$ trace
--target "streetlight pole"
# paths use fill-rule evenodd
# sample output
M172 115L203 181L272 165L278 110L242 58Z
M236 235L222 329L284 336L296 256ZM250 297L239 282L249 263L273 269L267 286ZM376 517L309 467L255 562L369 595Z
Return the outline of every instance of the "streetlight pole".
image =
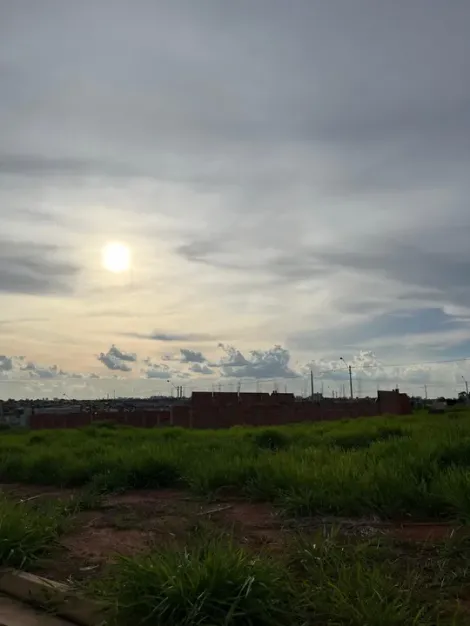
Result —
M182 387L174 385L171 380L167 380L167 382L171 384L172 389L175 389L177 393L177 398L181 398L182 396ZM172 398L173 396L173 390L172 393Z
M468 382L462 374L462 378L465 384L466 388L466 393L467 397L469 395Z
M340 358L348 368L349 375L350 389L350 395L351 401L353 398L353 393L352 374L352 369L351 365L348 365L342 356Z

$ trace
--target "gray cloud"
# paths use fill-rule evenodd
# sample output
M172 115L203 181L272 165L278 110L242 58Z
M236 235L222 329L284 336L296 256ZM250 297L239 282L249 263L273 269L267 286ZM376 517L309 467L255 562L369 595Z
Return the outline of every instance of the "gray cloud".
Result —
M92 373L76 372L67 372L55 364L51 365L40 364L32 360L28 360L23 356L10 356L0 355L0 372L4 381L18 382L23 381L25 382L34 380L38 381L52 379L59 381L65 381L69 379L85 379L101 378L97 375Z
M30 177L35 176L41 177L46 176L90 176L98 174L116 177L133 174L125 166L121 166L117 163L102 162L77 158L63 157L51 157L46 155L20 154L0 154L0 174L17 175Z
M41 322L48 321L48 318L44 317L23 317L25 318L7 319L0 319L0 326L10 326L20 324L25 324L37 322Z
M338 272L369 276L375 276L378 281L393 281L408 289L407 299L412 295L416 302L432 299L441 304L450 303L470 306L470 296L467 288L468 256L462 244L470 233L470 222L464 219L458 232L453 227L437 226L433 228L423 226L421 239L417 242L414 232L400 231L372 236L357 237L340 245L331 245L327 250L318 247L314 250L300 248L297 252L279 256L270 263L268 271L283 278L294 280L302 280L308 277L332 276ZM354 300L351 305L356 311L361 303Z
M197 363L193 363L189 368L192 372L203 375L210 375L214 374L214 370L207 366L208 365Z
M57 256L60 251L58 246L22 241L12 241L1 238L0 243L0 292L9 293L43 295L66 294L73 290L78 268L71 263L62 260Z
M150 379L157 379L166 380L171 378L172 373L171 369L163 364L154 364L145 371L146 377Z
M225 352L226 356L222 359L221 364L226 365L230 367L243 367L249 365L249 362L240 351L233 346L222 344L224 343L219 343L217 346Z
M164 158L163 176L198 177L201 173L196 157L201 146L218 159L204 159L207 177L215 182L240 179L240 173L228 165L228 153L237 155L243 178L257 178L260 168L250 175L262 147L295 142L329 144L335 149L359 145L373 149L372 143L403 136L411 143L428 136L451 153L463 141L462 125L468 124L467 88L460 79L466 69L468 4L456 0L450 8L435 0L417 0L412 7L378 5L372 0L359 0L353 9L345 0L322 6L302 1L292 10L279 2L237 3L237 7L219 14L211 1L197 7L186 2L141 6L138 12L125 5L113 8L114 37L106 36L107 13L96 7L92 26L87 6L60 11L50 6L37 16L31 8L15 10L15 19L3 19L2 45L10 54L3 70L8 96L5 103L5 126L3 166L7 172L107 174L120 175L122 171L162 171L162 163L153 139L157 134ZM18 134L16 127L24 115L35 132ZM46 141L47 132L60 122L65 132ZM132 59L125 55L121 43L130 40L135 43ZM115 153L125 154L126 164L111 165ZM69 93L64 93L62 79L75 76ZM20 47L25 32L29 34L30 48ZM117 152L114 148L131 146L140 149ZM88 45L86 50L79 44L86 32ZM57 49L66 32L68 45ZM30 100L34 93L42 94L42 99ZM445 47L434 45L446 37ZM169 39L168 32L183 34ZM120 90L123 79L129 90ZM186 152L193 162L181 157ZM76 149L69 149L73 137Z
M288 348L302 353L326 350L335 355L346 344L358 351L364 341L391 338L389 324L402 328L391 316L405 308L417 312L410 332L432 321L426 311L440 309L456 319L466 315L470 305L466 282L469 259L470 83L461 78L468 73L470 6L467 0L415 0L411 3L337 0L323 3L301 0L288 7L283 0L242 0L222 6L210 0L113 3L110 32L110 2L65 3L29 1L0 5L0 47L2 92L0 98L0 222L0 294L64 295L75 290L78 308L92 311L89 300L109 295L109 316L130 306L128 290L75 265L54 242L67 242L77 260L83 245L100 245L97 237L136 233L136 253L149 256L134 277L147 276L156 301L142 303L140 309L158 311L157 294L165 294L163 306L179 310L170 327L183 330L126 333L128 337L170 344L219 341L209 334L185 333L184 328L198 328L202 317L218 328L223 320L247 346L260 331L264 345L287 341ZM286 356L227 349L222 372L293 372ZM103 355L105 367L121 369L134 361L110 350ZM90 212L90 219L76 219L77 207ZM162 256L166 272L154 271ZM137 310L140 291L131 293ZM13 305L5 317L16 317ZM172 319L156 313L153 320Z
M119 360L124 361L132 362L136 362L138 356L134 353L130 353L122 351L113 344L109 350L107 355Z
M248 359L238 350L231 346L219 345L227 355L221 360L220 367L222 375L226 377L263 379L273 379L277 378L284 379L297 377L299 374L289 367L290 358L290 354L288 350L278 345L268 350L251 350Z
M146 339L154 341L168 342L191 341L210 341L214 339L213 336L207 334L189 333L167 333L156 330L148 334L142 333L123 333L124 336L141 339Z
M207 361L206 357L201 352L188 349L180 349L181 357L181 363L203 363Z
M147 369L142 370L142 372L147 379L154 379L165 380L169 381L173 378L189 378L189 374L174 368L172 368L164 363L158 362L153 362L150 358L146 362L147 366L148 365Z
M100 353L97 358L104 365L110 370L116 371L129 372L133 369L124 361L129 359L123 359L117 356L116 357L116 352L120 352L113 344L107 353Z
M63 377L67 376L67 373L59 368L57 365L46 366L40 365L36 363L28 360L25 364L20 367L20 370L28 373L30 377L42 379L54 379L59 377Z
M11 371L13 368L13 359L4 355L0 355L0 371L4 372L7 371Z

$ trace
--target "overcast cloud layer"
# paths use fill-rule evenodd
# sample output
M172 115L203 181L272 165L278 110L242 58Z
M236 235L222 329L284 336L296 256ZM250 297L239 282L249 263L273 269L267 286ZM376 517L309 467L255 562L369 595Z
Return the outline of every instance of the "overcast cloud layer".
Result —
M340 356L354 364L365 394L380 385L394 385L422 395L425 383L444 393L457 393L470 370L465 360L470 354L470 251L470 85L468 78L470 7L468 0L351 1L217 0L85 0L76 3L59 0L0 2L0 352L0 397L71 393L85 397L109 392L146 394L167 392L173 383L191 389L226 385L286 385L300 391L307 385L310 366L324 383L340 390L344 373L323 375L322 370L337 370ZM101 249L115 239L131 247L132 270L115 276L101 268Z

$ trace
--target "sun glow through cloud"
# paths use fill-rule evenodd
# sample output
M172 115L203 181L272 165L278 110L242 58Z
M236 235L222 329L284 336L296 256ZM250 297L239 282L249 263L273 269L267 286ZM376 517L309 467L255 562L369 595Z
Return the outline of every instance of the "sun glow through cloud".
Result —
M117 242L112 242L105 245L102 251L102 265L107 270L114 273L121 273L130 269L131 261L131 256L129 247L124 244Z

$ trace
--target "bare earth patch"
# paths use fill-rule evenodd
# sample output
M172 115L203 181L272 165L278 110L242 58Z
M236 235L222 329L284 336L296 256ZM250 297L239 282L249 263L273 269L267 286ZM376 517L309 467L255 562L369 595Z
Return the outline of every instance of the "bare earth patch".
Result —
M104 566L116 559L118 555L129 556L147 551L153 546L174 545L184 545L200 531L214 534L222 532L232 533L238 542L258 548L262 544L276 546L282 544L282 530L280 520L271 506L263 504L248 503L241 500L222 500L210 502L177 490L143 490L110 495L104 498L98 509L79 513L74 516L72 529L60 538L60 545L53 559L42 562L38 571L43 575L58 580L82 580L99 574Z
M69 489L38 485L27 485L19 483L10 483L8 484L0 484L0 494L19 502L24 502L36 500L46 501L56 500L67 501L80 492L76 489Z
M228 493L220 494L218 501L208 501L188 493L171 489L130 491L104 497L94 510L83 511L74 515L70 530L61 537L58 548L51 559L42 561L37 572L58 581L76 581L98 576L104 567L119 555L130 556L149 551L153 546L184 545L200 531L209 534L230 533L235 540L253 550L267 549L281 552L287 540L297 532L307 535L337 527L341 534L362 538L385 536L412 543L424 542L437 543L455 536L469 535L469 529L448 523L424 522L388 522L377 519L353 519L330 517L316 517L286 520L269 504L248 502ZM62 489L25 485L1 485L1 490L11 498L27 502L59 500L65 502L80 495L80 490Z
M449 523L434 523L430 522L418 523L420 522L413 523L409 522L393 526L388 529L389 534L395 538L407 541L424 542L441 542L456 536L459 537L469 534L469 529L462 526L456 526Z

